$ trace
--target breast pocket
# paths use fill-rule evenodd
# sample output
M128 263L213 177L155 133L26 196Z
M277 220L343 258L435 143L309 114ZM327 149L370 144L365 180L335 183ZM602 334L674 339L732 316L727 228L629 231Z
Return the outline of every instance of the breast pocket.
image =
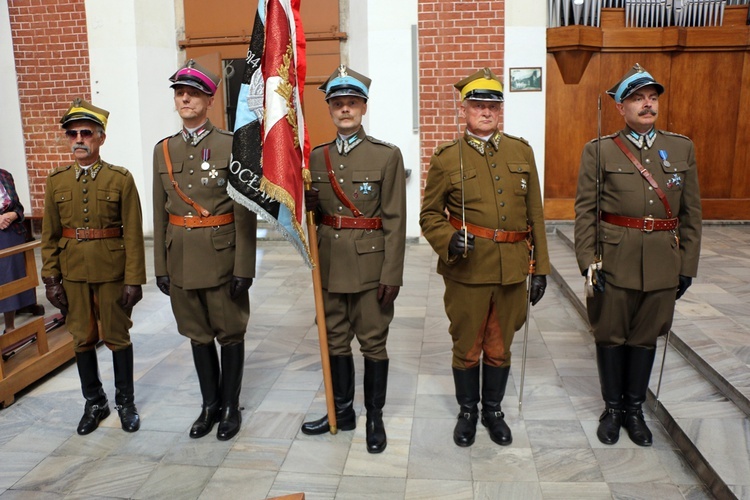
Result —
M213 160L210 162L211 166L210 170L209 170L203 174L207 174L208 184L211 187L221 191L225 191L228 182L229 170L229 158L217 158L215 164Z
M319 200L325 201L331 199L333 195L333 191L332 190L327 172L323 171L311 171L312 187L317 188L319 192Z
M450 175L451 191L449 195L451 199L451 203L457 206L461 206L462 202L461 196L462 188L464 195L464 202L477 201L481 199L481 194L476 169L465 169L463 173L463 184L462 181L461 172L455 172Z
M54 201L56 204L60 219L63 223L69 220L72 216L72 190L64 190L62 191L56 191L54 194Z
M169 172L165 163L159 163L159 172L163 187L166 192L173 192L174 190L169 173ZM172 167L172 173L181 173L183 170L183 162L173 162Z
M662 164L662 166L666 179L665 186L668 191L682 191L685 180L686 171L690 169L688 163L684 161L672 162L668 168Z
M382 179L380 170L372 170L368 171L356 171L352 173L352 180L354 191L351 195L353 200L364 201L362 202L377 200L380 198L381 183Z
M616 162L609 162L604 165L605 176L604 181L607 189L616 192L630 192L635 191L636 187L640 185L640 181L634 177L635 172L635 168L632 163Z
M530 174L530 165L526 162L508 162L507 165L510 175L512 186L516 195L525 196L528 192L528 186Z
M120 195L119 191L100 189L97 192L97 207L100 217L105 221L121 221L120 210Z

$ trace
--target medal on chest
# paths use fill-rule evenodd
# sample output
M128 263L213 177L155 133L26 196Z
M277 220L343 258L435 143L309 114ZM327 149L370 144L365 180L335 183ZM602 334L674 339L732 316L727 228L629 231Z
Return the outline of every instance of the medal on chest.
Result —
M668 167L667 168L671 166L671 164L668 160L668 154L666 150L659 150L658 152L661 159L662 159L662 163L664 167Z
M210 149L206 148L202 148L202 158L201 169L205 171L209 170L210 166L209 162L210 156Z

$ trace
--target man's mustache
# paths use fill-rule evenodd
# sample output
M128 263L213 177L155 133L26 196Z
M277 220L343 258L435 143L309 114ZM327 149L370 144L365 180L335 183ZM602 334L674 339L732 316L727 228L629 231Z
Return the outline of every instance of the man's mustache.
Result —
M656 116L658 112L652 109L646 109L641 111L638 114L638 116L643 116L649 114Z
M86 153L90 153L90 148L87 146L85 145L77 144L72 147L72 151L75 152L76 150L81 149L85 151Z

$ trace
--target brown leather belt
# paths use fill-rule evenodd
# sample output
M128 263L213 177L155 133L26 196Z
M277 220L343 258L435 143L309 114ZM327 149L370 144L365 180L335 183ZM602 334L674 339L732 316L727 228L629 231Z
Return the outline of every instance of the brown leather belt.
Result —
M494 241L498 243L513 243L523 241L529 236L531 229L529 228L525 231L507 231L499 229L492 229L468 223L465 224L468 231L476 236ZM461 220L451 215L449 219L452 226L458 230L462 229L462 225Z
M214 216L201 217L197 216L181 216L169 214L169 223L177 226L189 228L222 226L234 222L234 214L230 212L230 213Z
M123 231L122 227L117 227L100 229L94 228L70 228L64 227L62 230L62 237L81 241L99 239L103 239L120 237L123 235Z
M644 232L674 230L678 227L678 218L664 219L657 219L650 217L639 218L616 215L605 212L601 212L601 220L611 224L623 227L638 229Z
M372 218L358 217L354 217L323 215L321 221L322 224L338 229L365 229L369 230L380 229L382 228L382 219L378 217Z

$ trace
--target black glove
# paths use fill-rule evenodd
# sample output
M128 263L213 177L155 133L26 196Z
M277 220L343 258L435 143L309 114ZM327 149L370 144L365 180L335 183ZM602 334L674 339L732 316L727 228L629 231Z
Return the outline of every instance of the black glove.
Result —
M464 236L464 230L457 230L452 236L449 245L449 254L453 256L463 255L465 247L469 251L474 250L474 242L475 236L468 232L466 233L467 237L465 241Z
M156 276L156 284L160 291L164 294L168 296L170 295L170 280L169 276Z
M536 305L540 301L544 295L546 288L547 283L546 276L542 275L533 275L531 281L531 286L529 298L532 306Z
M319 202L319 189L312 186L309 190L305 190L304 192L305 206L307 211L315 211L318 206Z
M124 285L123 287L121 303L122 307L127 310L133 308L143 297L141 285Z
M400 288L399 286L395 286L387 285L380 283L378 289L377 298L379 302L382 309L386 309L392 305L399 294Z
M65 314L67 313L68 305L67 295L62 284L62 276L54 276L52 277L43 277L42 280L44 282L45 286L46 297L51 304Z
M593 283L594 290L599 293L603 293L605 288L606 281L605 277L605 273L601 270L596 270Z
M233 275L230 287L230 296L233 301L242 295L242 294L247 293L253 282L253 278L246 278L234 276Z
M681 275L679 277L679 283L677 291L676 300L680 299L686 291L692 284L692 277Z

